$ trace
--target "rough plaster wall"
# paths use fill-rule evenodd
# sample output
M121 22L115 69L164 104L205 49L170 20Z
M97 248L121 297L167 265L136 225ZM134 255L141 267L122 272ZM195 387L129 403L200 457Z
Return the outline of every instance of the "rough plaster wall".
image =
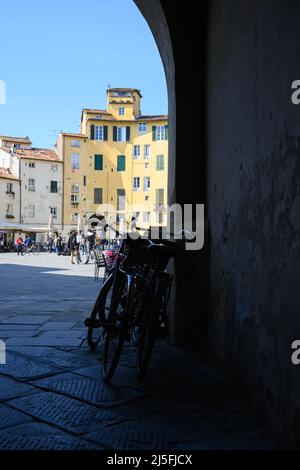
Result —
M291 365L291 344L294 339L300 339L300 252L299 248L300 206L300 107L291 103L291 82L300 78L300 2L273 0L214 0L211 5L209 31L208 64L208 209L211 238L210 280L211 288L210 349L221 364L230 368L238 376L254 406L270 417L282 433L282 438L291 445L300 444L300 367Z

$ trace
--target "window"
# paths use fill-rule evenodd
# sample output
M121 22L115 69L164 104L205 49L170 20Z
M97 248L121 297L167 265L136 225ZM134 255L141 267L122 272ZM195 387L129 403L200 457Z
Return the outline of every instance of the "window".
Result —
M99 126L95 125L94 128L94 140L98 140L102 141L103 139L103 126Z
M140 189L140 177L134 177L133 180L133 191L139 191Z
M126 165L126 159L124 155L118 155L117 160L117 171L125 171Z
M71 142L71 146L74 147L80 147L80 141L78 140L72 140Z
M131 96L131 92L125 91L114 91L116 92L111 92L111 95L114 97L129 97Z
M51 214L53 218L57 218L57 207L50 207L50 214Z
M26 209L26 213L29 218L34 218L35 216L35 206L33 205L28 205Z
M94 188L94 204L102 204L102 188Z
M6 216L13 216L13 204L9 203L8 203L6 207Z
M148 201L149 200L149 196L147 194L145 197L145 201Z
M58 191L58 186L57 181L51 181L50 184L50 192L53 193L57 193Z
M7 183L7 186L6 193L11 194L13 194L13 184L11 183Z
M28 165L30 168L35 168L35 163L33 162L29 162Z
M138 127L139 134L143 134L146 133L147 129L147 124L145 123L140 123L139 122Z
M164 155L156 155L156 169L157 171L161 171L164 170Z
M51 165L51 171L56 172L58 169L58 165Z
M71 194L71 203L74 204L78 204L79 202L79 195L77 194Z
M163 212L158 212L156 215L156 219L157 223L162 224L163 222L164 215Z
M155 141L168 140L168 126L166 125L160 125L158 126L152 126L152 140Z
M150 212L143 212L143 222L147 222L146 223L150 221Z
M144 177L143 184L143 190L146 192L150 190L150 178L151 177L148 176Z
M87 176L83 176L83 185L86 186L87 182Z
M35 179L31 178L29 178L28 183L28 191L35 191Z
M134 145L133 148L133 153L134 159L139 159L140 157L140 145Z
M77 183L75 183L71 185L71 193L79 193L80 187L81 186Z
M118 211L122 211L125 210L126 201L125 194L125 189L117 189L117 209Z
M113 141L129 141L130 139L130 126L124 126L118 127L120 126L113 126Z
M145 159L149 160L151 155L151 145L147 145L149 144L145 145L144 146L144 159Z
M108 139L108 126L105 126L91 125L90 132L90 136L91 140L107 141ZM96 118L100 118L100 116L96 116Z
M79 169L79 165L80 155L77 153L72 153L71 156L71 168L72 170Z
M123 107L119 107L119 111L118 109L119 113L120 116L125 114L125 108Z
M77 222L78 218L78 213L71 213L71 221L73 222Z
M144 167L147 168L149 168L149 163L145 163Z
M156 189L156 204L162 205L163 203L164 205L164 189L162 188L158 188L160 189Z
M94 155L94 169L97 170L103 170L103 155Z

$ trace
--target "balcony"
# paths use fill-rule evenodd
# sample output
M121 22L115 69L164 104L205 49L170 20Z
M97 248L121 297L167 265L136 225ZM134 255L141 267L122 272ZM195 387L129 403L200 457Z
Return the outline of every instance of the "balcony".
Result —
M8 190L7 189L6 194L10 195L14 197L15 196L15 192L10 190Z

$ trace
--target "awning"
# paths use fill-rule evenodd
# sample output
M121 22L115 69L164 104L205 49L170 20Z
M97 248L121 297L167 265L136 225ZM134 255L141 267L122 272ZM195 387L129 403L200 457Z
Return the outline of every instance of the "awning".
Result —
M31 226L24 224L10 223L3 221L0 220L0 231L9 232L24 232L41 233L45 233L59 231L52 227L49 230L49 227L37 227Z

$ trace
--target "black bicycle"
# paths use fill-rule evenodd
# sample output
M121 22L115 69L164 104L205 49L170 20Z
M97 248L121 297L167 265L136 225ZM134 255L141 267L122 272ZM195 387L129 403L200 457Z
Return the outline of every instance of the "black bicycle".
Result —
M102 373L104 382L109 382L113 376L118 364L123 348L124 342L130 342L137 347L136 371L139 378L143 377L150 360L155 338L162 323L166 323L166 309L173 277L165 272L166 267L171 257L175 255L175 243L168 241L160 243L139 238L135 240L128 238L123 241L118 261L113 274L113 279L109 278L110 286L106 285L111 294L105 296L108 302L105 318L99 319L102 329L101 337L103 346L103 366Z

